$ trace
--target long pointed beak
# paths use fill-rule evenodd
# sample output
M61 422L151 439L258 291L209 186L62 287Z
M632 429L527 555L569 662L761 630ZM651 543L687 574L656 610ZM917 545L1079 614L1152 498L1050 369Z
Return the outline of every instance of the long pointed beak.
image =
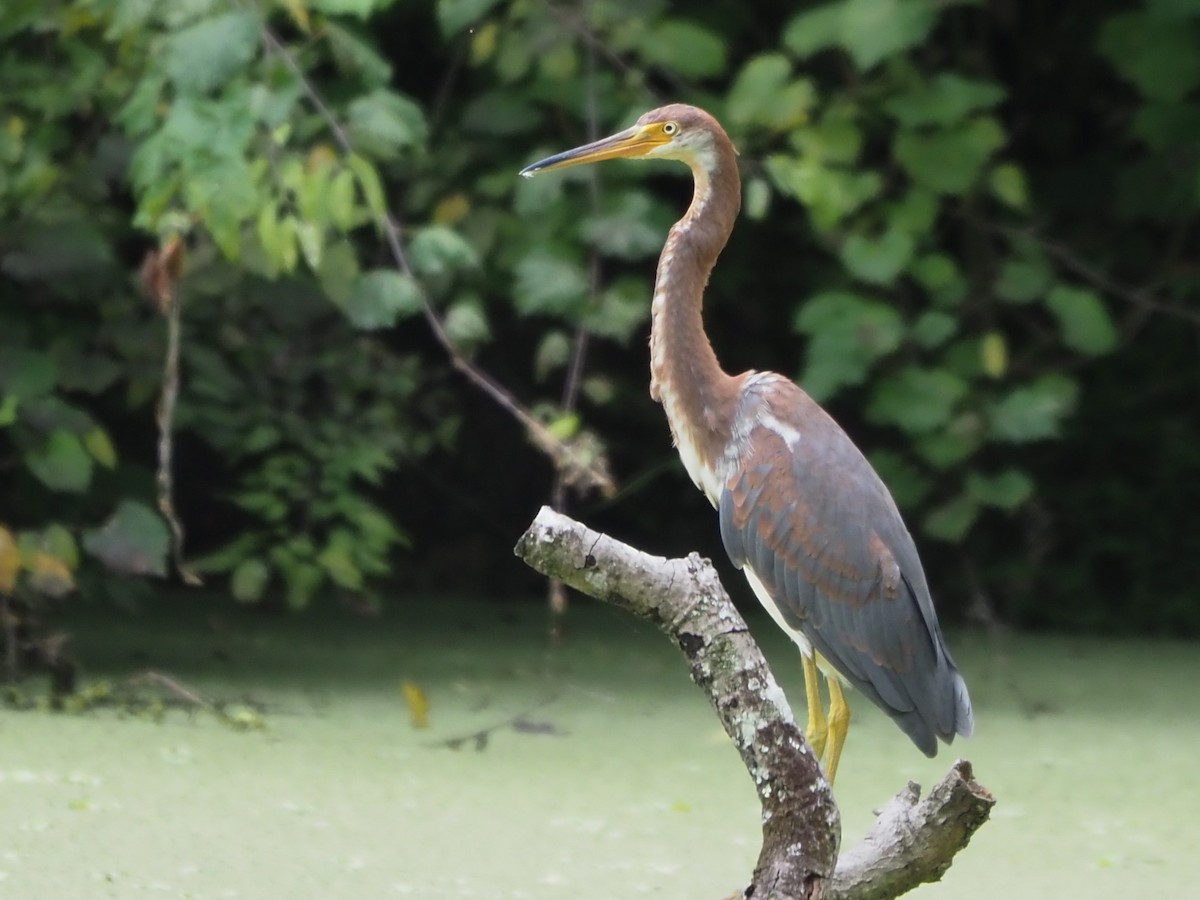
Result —
M617 158L634 158L646 155L653 148L666 142L659 131L643 126L635 126L612 135L579 147L559 153L525 167L519 174L527 179L540 172Z

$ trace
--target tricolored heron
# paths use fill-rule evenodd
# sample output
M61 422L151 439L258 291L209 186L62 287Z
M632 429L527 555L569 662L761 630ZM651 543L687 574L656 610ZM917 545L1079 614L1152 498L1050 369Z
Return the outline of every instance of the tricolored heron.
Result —
M676 446L689 475L718 511L721 537L732 562L743 571L759 601L802 650L808 711L807 736L832 782L849 725L849 709L840 684L847 682L884 710L928 757L936 753L938 737L947 742L973 731L973 714L966 686L946 647L914 543L886 486L848 436L824 410L792 381L776 373L751 371L732 376L722 370L704 330L701 311L704 289L717 257L726 244L740 208L741 189L734 145L716 119L699 108L675 103L646 113L630 129L529 165L523 175L615 158L662 158L683 161L693 170L694 194L687 212L670 230L659 261L651 309L651 396L663 405ZM825 672L829 694L828 718L822 708L818 670Z

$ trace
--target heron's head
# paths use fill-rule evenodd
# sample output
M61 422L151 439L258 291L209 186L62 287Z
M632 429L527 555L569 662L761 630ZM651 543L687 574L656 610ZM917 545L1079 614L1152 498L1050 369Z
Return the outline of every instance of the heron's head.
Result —
M642 115L632 127L594 142L549 157L524 168L520 174L526 178L545 171L618 158L664 158L681 160L696 168L711 168L714 157L714 135L723 132L714 118L702 110L685 104L673 104L652 110Z

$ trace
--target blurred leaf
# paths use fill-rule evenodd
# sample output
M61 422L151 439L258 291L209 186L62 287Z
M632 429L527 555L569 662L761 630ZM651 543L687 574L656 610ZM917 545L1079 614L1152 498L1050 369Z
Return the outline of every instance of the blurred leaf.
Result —
M877 384L867 411L868 418L876 423L894 424L911 433L925 433L944 425L949 419L960 401L969 394L969 386L965 380L947 371L908 366L889 378Z
M945 341L955 334L958 324L957 318L946 313L935 310L928 310L920 315L913 325L912 336L922 346L932 348L942 345Z
M1102 355L1111 351L1117 346L1118 335L1107 308L1099 296L1090 290L1062 285L1058 285L1051 290L1046 298L1047 307L1056 315L1063 334L1063 341L1070 347L1090 356Z
M747 218L753 221L760 221L765 218L769 210L772 192L769 184L763 178L751 178L746 182L743 210Z
M1078 392L1078 383L1065 376L1052 374L1043 376L1030 385L1013 390L993 405L990 414L991 429L995 439L1014 442L1024 442L1059 436L1062 419L1074 408Z
M56 364L48 354L22 347L6 347L0 347L0 391L22 401L26 401L44 396L53 390L57 380Z
M111 570L128 574L166 576L166 560L170 544L170 537L166 524L156 511L138 501L122 500L113 515L102 527L85 532L83 542L85 549Z
M960 303L967 293L967 283L954 259L943 253L932 253L916 258L910 267L911 273L930 295L939 306L954 306Z
M902 123L910 127L929 125L947 126L956 123L977 110L993 107L1005 98L1005 91L992 82L970 79L953 72L941 72L927 82L893 97L883 104L885 110Z
M363 586L363 574L355 563L353 542L355 537L342 528L334 532L326 546L317 557L317 562L324 570L326 575L336 584L345 589L355 591L361 590Z
M871 284L890 285L904 269L911 258L915 245L913 238L907 232L894 228L890 228L874 239L858 233L851 234L842 245L841 257L848 270L856 277Z
M371 87L383 87L392 79L392 65L378 50L372 43L362 38L356 33L333 20L326 19L322 24L322 30L329 42L329 46L334 60L342 71L360 77L363 83Z
M352 15L365 19L373 12L390 4L393 0L306 0L311 9L333 15Z
M356 154L349 154L345 160L345 164L353 173L363 194L366 205L377 222L382 220L387 214L387 206L383 187L377 171L373 165L363 157Z
M571 342L566 333L556 330L548 331L542 338L534 357L534 368L535 376L539 382L544 381L550 373L565 366L570 359L571 351Z
M417 274L428 276L442 276L458 270L478 266L478 257L473 247L457 232L450 228L436 225L423 228L417 232L410 242L409 249L410 262Z
M402 683L402 692L409 711L412 728L423 729L428 727L429 702L426 694L415 682L405 679Z
M924 501L934 486L933 480L920 469L900 453L884 450L875 450L868 455L871 463L892 494L898 506L903 509L915 507Z
M656 255L661 248L664 238L663 230L653 221L650 198L643 193L637 192L626 192L620 196L615 209L600 215L589 217L583 221L582 232L586 240L604 254L624 259L634 260Z
M90 485L93 467L91 459L77 436L63 429L58 429L52 432L43 448L35 451L28 451L25 455L25 462L32 474L53 491L82 492Z
M919 187L912 187L897 201L888 206L888 221L892 227L916 236L921 236L929 233L937 220L940 206L939 198L931 192Z
M984 429L981 417L976 412L966 411L954 415L946 426L914 437L914 446L920 457L935 469L948 470L963 463L979 450L984 440Z
M925 533L934 538L953 543L961 541L979 516L979 506L972 498L965 494L961 494L951 500L933 509L925 518L923 524Z
M12 532L5 525L0 525L0 594L11 594L15 587L17 577L22 565L22 556Z
M254 10L239 10L221 14L181 29L168 37L163 57L165 69L179 91L187 93L204 93L222 86L258 54L262 21Z
M977 117L952 128L931 132L902 131L896 138L894 148L897 160L917 183L942 194L964 194L973 185L990 156L1004 144L1006 134L995 120L989 117Z
M878 173L871 171L848 171L824 166L814 159L776 155L768 158L766 169L780 190L794 196L805 204L818 230L826 231L832 228L847 216L878 195L884 183Z
M233 569L230 582L231 590L235 599L244 603L258 602L262 595L270 574L269 567L259 559L251 558L242 561Z
M741 126L758 125L780 130L787 130L805 122L817 99L816 90L809 80L792 80L792 63L781 53L765 53L751 59L743 66L729 91L726 101L730 123Z
M51 523L43 528L38 538L38 546L55 558L61 561L71 569L77 568L79 564L79 549L73 533L65 526L59 523Z
M1013 209L1024 212L1029 206L1028 190L1023 170L1016 163L1006 162L997 165L993 168L989 176L989 185L993 194L1000 200Z
M982 370L990 377L997 379L1002 377L1006 374L1008 367L1008 356L1007 343L1002 333L995 331L990 331L984 335L980 343L981 361Z
M0 395L0 429L13 424L16 420L20 404L17 395L13 394Z
M663 19L644 33L639 43L639 50L644 61L687 78L706 78L721 74L726 66L726 45L718 35L694 22L680 19Z
M1010 467L994 475L986 475L973 471L968 474L966 484L967 494L974 500L983 505L996 507L1010 513L1026 502L1033 493L1034 485L1028 474L1018 469Z
M467 104L462 116L463 126L469 130L496 137L509 137L529 132L542 118L534 105L529 102L528 98L513 90L499 89L477 95Z
M817 400L825 400L843 386L863 383L873 362L898 348L903 338L904 328L900 314L888 304L855 294L839 292L824 292L805 302L795 317L794 328L809 336L805 369L802 378L805 389Z
M796 16L785 29L783 40L788 47L803 57L832 45L842 46L847 51L860 69L868 69L884 59L923 41L936 20L939 7L924 0L837 0Z
M74 577L67 563L45 551L38 550L29 558L25 559L24 566L28 574L28 585L34 592L54 598L63 597L75 588Z
M565 316L580 310L588 292L588 279L582 268L576 264L550 255L542 249L536 249L517 264L513 301L516 308L523 315L547 314Z
M1009 260L1003 263L995 287L997 295L1006 300L1017 303L1026 303L1043 296L1049 288L1053 275L1052 269L1041 259L1031 260Z
M1132 82L1147 97L1163 100L1180 100L1200 85L1200 27L1195 19L1182 21L1141 10L1111 16L1104 21L1097 45L1101 54L1107 58L1122 76Z
M428 128L421 108L410 99L384 89L377 89L352 101L347 110L347 124L351 139L358 152L381 159L392 159L398 156L400 151L423 144L427 137ZM362 183L362 175L357 167L350 165Z
M436 8L438 20L443 36L448 37L456 34L468 26L479 21L497 4L500 0L437 0Z
M420 288L412 277L391 269L376 269L362 274L354 281L349 298L341 308L354 327L368 330L392 327L400 319L418 314L422 309Z
M311 563L293 561L281 569L286 587L286 596L289 607L293 610L303 609L309 604L316 592L324 584L325 574L319 566Z
M835 45L840 41L842 33L842 17L844 6L844 0L836 0L814 8L805 10L792 18L784 30L782 37L784 45L802 59L819 51Z
M446 333L455 344L461 348L470 348L489 339L492 334L487 318L477 302L464 301L452 304L446 312L443 323Z

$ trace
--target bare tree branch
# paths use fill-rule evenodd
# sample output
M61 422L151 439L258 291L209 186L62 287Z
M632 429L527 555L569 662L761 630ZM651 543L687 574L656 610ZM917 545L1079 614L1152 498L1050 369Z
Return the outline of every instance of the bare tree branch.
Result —
M938 878L986 818L994 801L971 777L969 764L962 762L919 804L917 786L911 785L886 807L864 844L849 853L835 870L840 838L840 820L831 789L793 717L784 694L710 564L696 555L672 560L648 555L544 507L516 546L515 553L531 567L582 592L652 621L678 645L689 662L692 679L707 695L754 782L762 808L763 842L751 885L741 895L759 900L834 898L841 900L878 900L895 897L922 882Z

